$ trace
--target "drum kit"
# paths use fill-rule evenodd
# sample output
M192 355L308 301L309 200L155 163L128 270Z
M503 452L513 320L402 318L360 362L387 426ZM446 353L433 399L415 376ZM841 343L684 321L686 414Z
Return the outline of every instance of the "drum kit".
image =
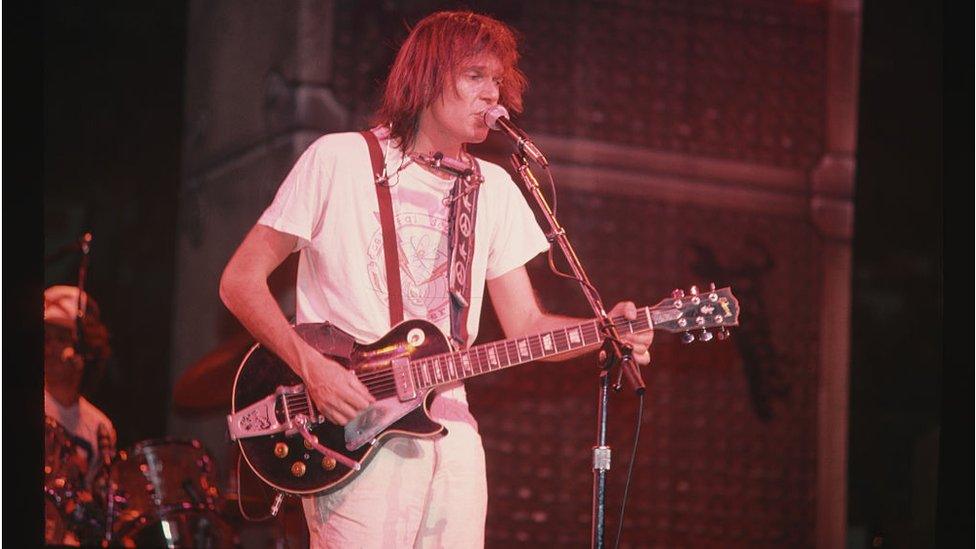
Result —
M291 520L302 513L300 504L293 497L284 505L234 456L236 467L225 494L221 494L214 459L200 441L171 438L150 439L138 442L90 470L76 439L58 421L46 416L44 473L45 543L51 545L70 545L116 547L191 547L220 548L241 546L239 531L248 527L247 522L263 522L275 515L279 520L274 547L309 546L304 520ZM239 332L185 370L173 389L174 409L182 414L226 413L230 408L233 382L240 360L253 342L245 332ZM88 232L45 257L45 265L80 251L77 288L83 292L92 234ZM293 254L268 280L277 288L293 287L297 269L297 254Z
M121 452L109 463L95 470L92 483L85 483L84 465L78 462L74 443L57 421L45 418L45 542L49 544L118 547L234 547L239 545L236 532L222 514L223 499L219 494L211 454L196 440L160 439L142 441Z
M244 521L267 520L273 496L254 479L235 477L228 484L228 491L221 494L213 456L199 441L169 438L143 440L122 451L93 473L86 473L88 466L79 459L74 440L56 420L45 418L45 543L113 547L196 547L219 548L241 546L239 533ZM229 409L231 389L239 361L251 342L242 336L232 338L187 369L174 388L174 406L184 414L212 413ZM301 505L291 501L280 515L277 546L307 546L307 533L302 520L292 520L286 529L286 519L301 513Z

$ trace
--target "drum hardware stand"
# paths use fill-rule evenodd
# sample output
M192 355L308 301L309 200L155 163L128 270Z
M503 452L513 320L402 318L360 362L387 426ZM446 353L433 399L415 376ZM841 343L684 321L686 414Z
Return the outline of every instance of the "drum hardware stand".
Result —
M79 264L77 289L79 290L76 312L76 332L75 341L79 348L75 351L79 351L84 355L88 355L88 350L83 331L83 321L86 315L87 309L87 299L82 300L90 260L89 255L92 239L92 233L86 232L79 240L77 244L81 252L81 260Z
M598 356L600 372L599 377L598 419L596 444L593 448L592 467L594 476L591 548L602 549L605 541L606 495L606 479L611 461L611 450L607 443L607 433L610 373L615 366L619 366L614 390L618 391L622 388L621 379L625 374L639 396L647 390L632 355L632 348L621 341L618 333L602 304L599 294L591 283L567 237L565 231L560 225L542 192L537 180L530 170L524 152L520 150L519 154L511 154L512 165L521 177L528 191L534 198L547 220L551 230L546 236L550 242L556 241L573 271L575 278L580 284L582 292L599 321L604 337L603 346Z
M108 433L100 423L97 429L97 435L99 450L102 460L102 465L106 473L106 506L105 531L103 543L103 547L107 547L112 541L112 532L115 509L116 486L110 475L111 466L114 456L111 447L111 441Z

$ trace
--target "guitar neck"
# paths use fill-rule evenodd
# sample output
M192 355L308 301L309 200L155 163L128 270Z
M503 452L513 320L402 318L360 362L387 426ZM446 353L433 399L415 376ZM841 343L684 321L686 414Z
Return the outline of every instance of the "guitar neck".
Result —
M436 355L412 361L410 365L416 387L425 389L438 386L538 360L563 354L585 347L600 343L603 338L598 320L594 319L583 323L528 336L474 346L466 350ZM622 316L611 319L614 325L621 334L647 331L654 325L673 319L677 312L649 307L638 309L636 320L628 320Z

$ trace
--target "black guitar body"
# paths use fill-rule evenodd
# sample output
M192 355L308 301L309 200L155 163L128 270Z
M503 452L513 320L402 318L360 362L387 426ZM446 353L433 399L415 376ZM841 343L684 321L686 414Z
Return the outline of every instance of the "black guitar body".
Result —
M349 369L356 371L360 379L380 378L391 371L391 359L408 357L412 360L451 351L450 344L436 326L423 320L411 320L399 324L382 338L370 344L359 344L349 335L329 323L300 324L294 327L297 333L315 349ZM282 491L297 495L333 492L352 480L360 472L343 465L311 448L300 435L280 432L269 436L258 436L238 439L241 451L247 463L264 482ZM434 437L445 431L444 427L430 419L428 412L430 403L435 393L431 390L407 402L401 402L389 384L379 384L374 388L367 384L377 401L354 421L364 423L373 422L374 426L392 411L404 415L386 427L368 443L352 450L347 448L345 428L325 420L309 429L320 444L347 457L365 467L384 440L392 436ZM241 364L233 387L232 414L268 397L279 387L295 386L304 383L290 367L263 346L255 345ZM274 407L278 421L285 421L283 406Z

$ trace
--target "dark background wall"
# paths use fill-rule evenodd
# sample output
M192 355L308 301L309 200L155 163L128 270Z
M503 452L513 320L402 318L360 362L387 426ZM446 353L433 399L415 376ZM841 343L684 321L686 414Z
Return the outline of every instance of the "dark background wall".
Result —
M112 331L116 355L92 400L109 414L118 426L121 445L165 435L170 392L168 371L174 260L173 247L179 184L186 4L177 1L153 5L122 3L92 5L73 2L45 2L43 14L43 157L44 247L49 252L88 229L95 235L88 288L102 306L103 316ZM914 3L908 8L867 1L864 11L856 197L849 479L849 525L857 547L879 540L887 547L928 546L932 536L941 396L941 328L930 319L941 317L942 200L941 151L941 7ZM72 282L78 262L66 258L45 267L44 285ZM776 164L804 163L803 150L775 156L776 149L757 141L751 150ZM684 130L664 117L654 131L657 147L669 147L671 135ZM534 121L546 130L573 132L572 128L551 127L559 121L540 108ZM357 86L373 87L382 67L363 75ZM703 154L723 155L714 143L699 141ZM647 524L641 528L671 528L675 525ZM585 213L586 196L575 207ZM816 3L797 3L801 11ZM550 70L541 61L536 71Z
M864 529L865 535L883 546L931 547L941 416L943 349L943 325L932 320L942 318L943 197L942 146L943 113L942 14L938 6L868 2L864 13L855 229L854 290L852 321L850 467L850 524Z
M93 234L87 289L99 303L103 320L110 329L114 357L91 399L115 421L121 445L166 435L165 411L169 404L168 373L177 195L179 188L186 5L182 2L162 2L151 5L123 2L102 4L46 1L43 13L43 188L45 252L51 252L87 231ZM77 284L79 257L75 253L45 265L44 284Z

